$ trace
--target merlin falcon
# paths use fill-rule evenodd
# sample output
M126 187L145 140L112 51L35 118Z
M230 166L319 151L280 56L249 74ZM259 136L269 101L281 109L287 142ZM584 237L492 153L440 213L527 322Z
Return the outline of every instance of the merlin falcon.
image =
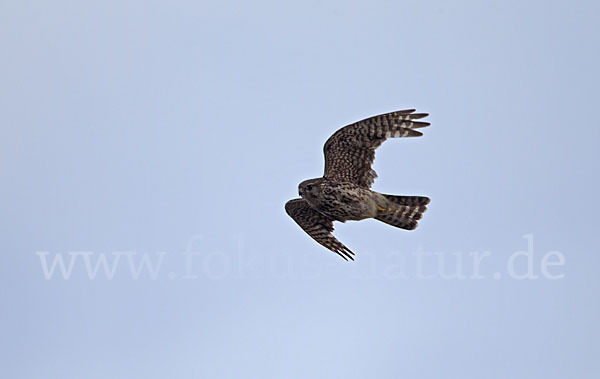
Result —
M387 138L416 137L423 135L417 129L429 126L429 122L415 121L429 115L425 113L415 113L414 109L393 112L371 117L343 127L333 134L324 144L325 168L323 177L306 180L299 184L299 198L288 201L285 205L286 212L307 234L320 244L346 260L354 260L354 253L332 235L334 221L360 220L373 218L395 227L410 230L415 229L430 199L423 196L404 196L382 194L369 189L377 175L372 166L375 156L375 151Z

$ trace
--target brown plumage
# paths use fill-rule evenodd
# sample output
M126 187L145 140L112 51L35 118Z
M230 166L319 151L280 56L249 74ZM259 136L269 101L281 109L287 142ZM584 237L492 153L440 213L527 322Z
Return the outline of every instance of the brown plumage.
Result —
M429 126L428 122L414 121L428 116L412 109L388 113L368 118L341 128L330 137L324 145L325 165L324 177L303 181L299 186L300 198L288 201L285 206L286 211L302 229L320 244L344 258L353 260L353 253L332 235L334 221L360 220L367 218L374 218L390 225L409 230L415 229L429 201L428 197L384 195L369 189L377 175L371 167L375 157L375 151L387 138L410 137L420 136L423 134L415 129Z

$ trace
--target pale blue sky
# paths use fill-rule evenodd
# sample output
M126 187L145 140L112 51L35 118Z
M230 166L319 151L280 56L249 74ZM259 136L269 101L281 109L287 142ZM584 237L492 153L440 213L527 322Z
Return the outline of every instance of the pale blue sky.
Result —
M0 370L6 378L596 378L600 372L599 244L597 232L600 125L597 118L600 58L599 6L595 2L523 1L313 1L309 2L99 1L3 1L0 5L0 204L1 280ZM418 230L409 233L371 220L337 225L335 235L358 254L356 263L346 263L309 239L283 211L284 202L296 196L299 181L322 175L324 140L341 126L378 113L413 107L431 114L422 138L387 141L377 152L375 190L386 193L429 195L433 200ZM510 255L526 249L532 239L533 274L539 278L518 280L509 276ZM111 262L120 257L111 280L101 271L91 280L84 265L86 256L94 264L103 255ZM46 280L41 257L51 263L57 254L75 263L67 280L58 269ZM135 280L127 261L140 262L145 253L155 265L162 258L155 280L143 269ZM563 279L549 280L540 270L544 255L558 250L565 264L547 269ZM451 268L460 255L465 279L446 279L438 273L439 256ZM473 279L472 253L490 253L480 265L481 279ZM528 268L522 255L514 268L521 275Z

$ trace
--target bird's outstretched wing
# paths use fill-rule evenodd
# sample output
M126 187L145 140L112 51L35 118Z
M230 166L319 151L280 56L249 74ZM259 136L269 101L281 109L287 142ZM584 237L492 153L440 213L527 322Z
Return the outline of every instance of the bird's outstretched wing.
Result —
M415 113L414 109L388 113L368 118L346 126L335 132L326 142L324 146L325 164L325 170L324 177L340 182L350 182L369 189L377 175L371 167L375 157L375 150L388 138L421 136L423 134L415 129L431 125L427 122L413 121L426 117L428 113Z
M304 199L299 198L288 201L285 206L286 212L304 231L316 241L323 246L339 255L346 260L353 260L354 253L350 250L334 237L331 233L334 229L332 220L313 209Z

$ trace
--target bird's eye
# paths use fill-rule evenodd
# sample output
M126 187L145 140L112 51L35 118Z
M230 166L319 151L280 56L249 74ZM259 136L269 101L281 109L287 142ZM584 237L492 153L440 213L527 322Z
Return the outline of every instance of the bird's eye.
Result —
M311 191L313 187L313 185L307 185L306 188L308 191Z

